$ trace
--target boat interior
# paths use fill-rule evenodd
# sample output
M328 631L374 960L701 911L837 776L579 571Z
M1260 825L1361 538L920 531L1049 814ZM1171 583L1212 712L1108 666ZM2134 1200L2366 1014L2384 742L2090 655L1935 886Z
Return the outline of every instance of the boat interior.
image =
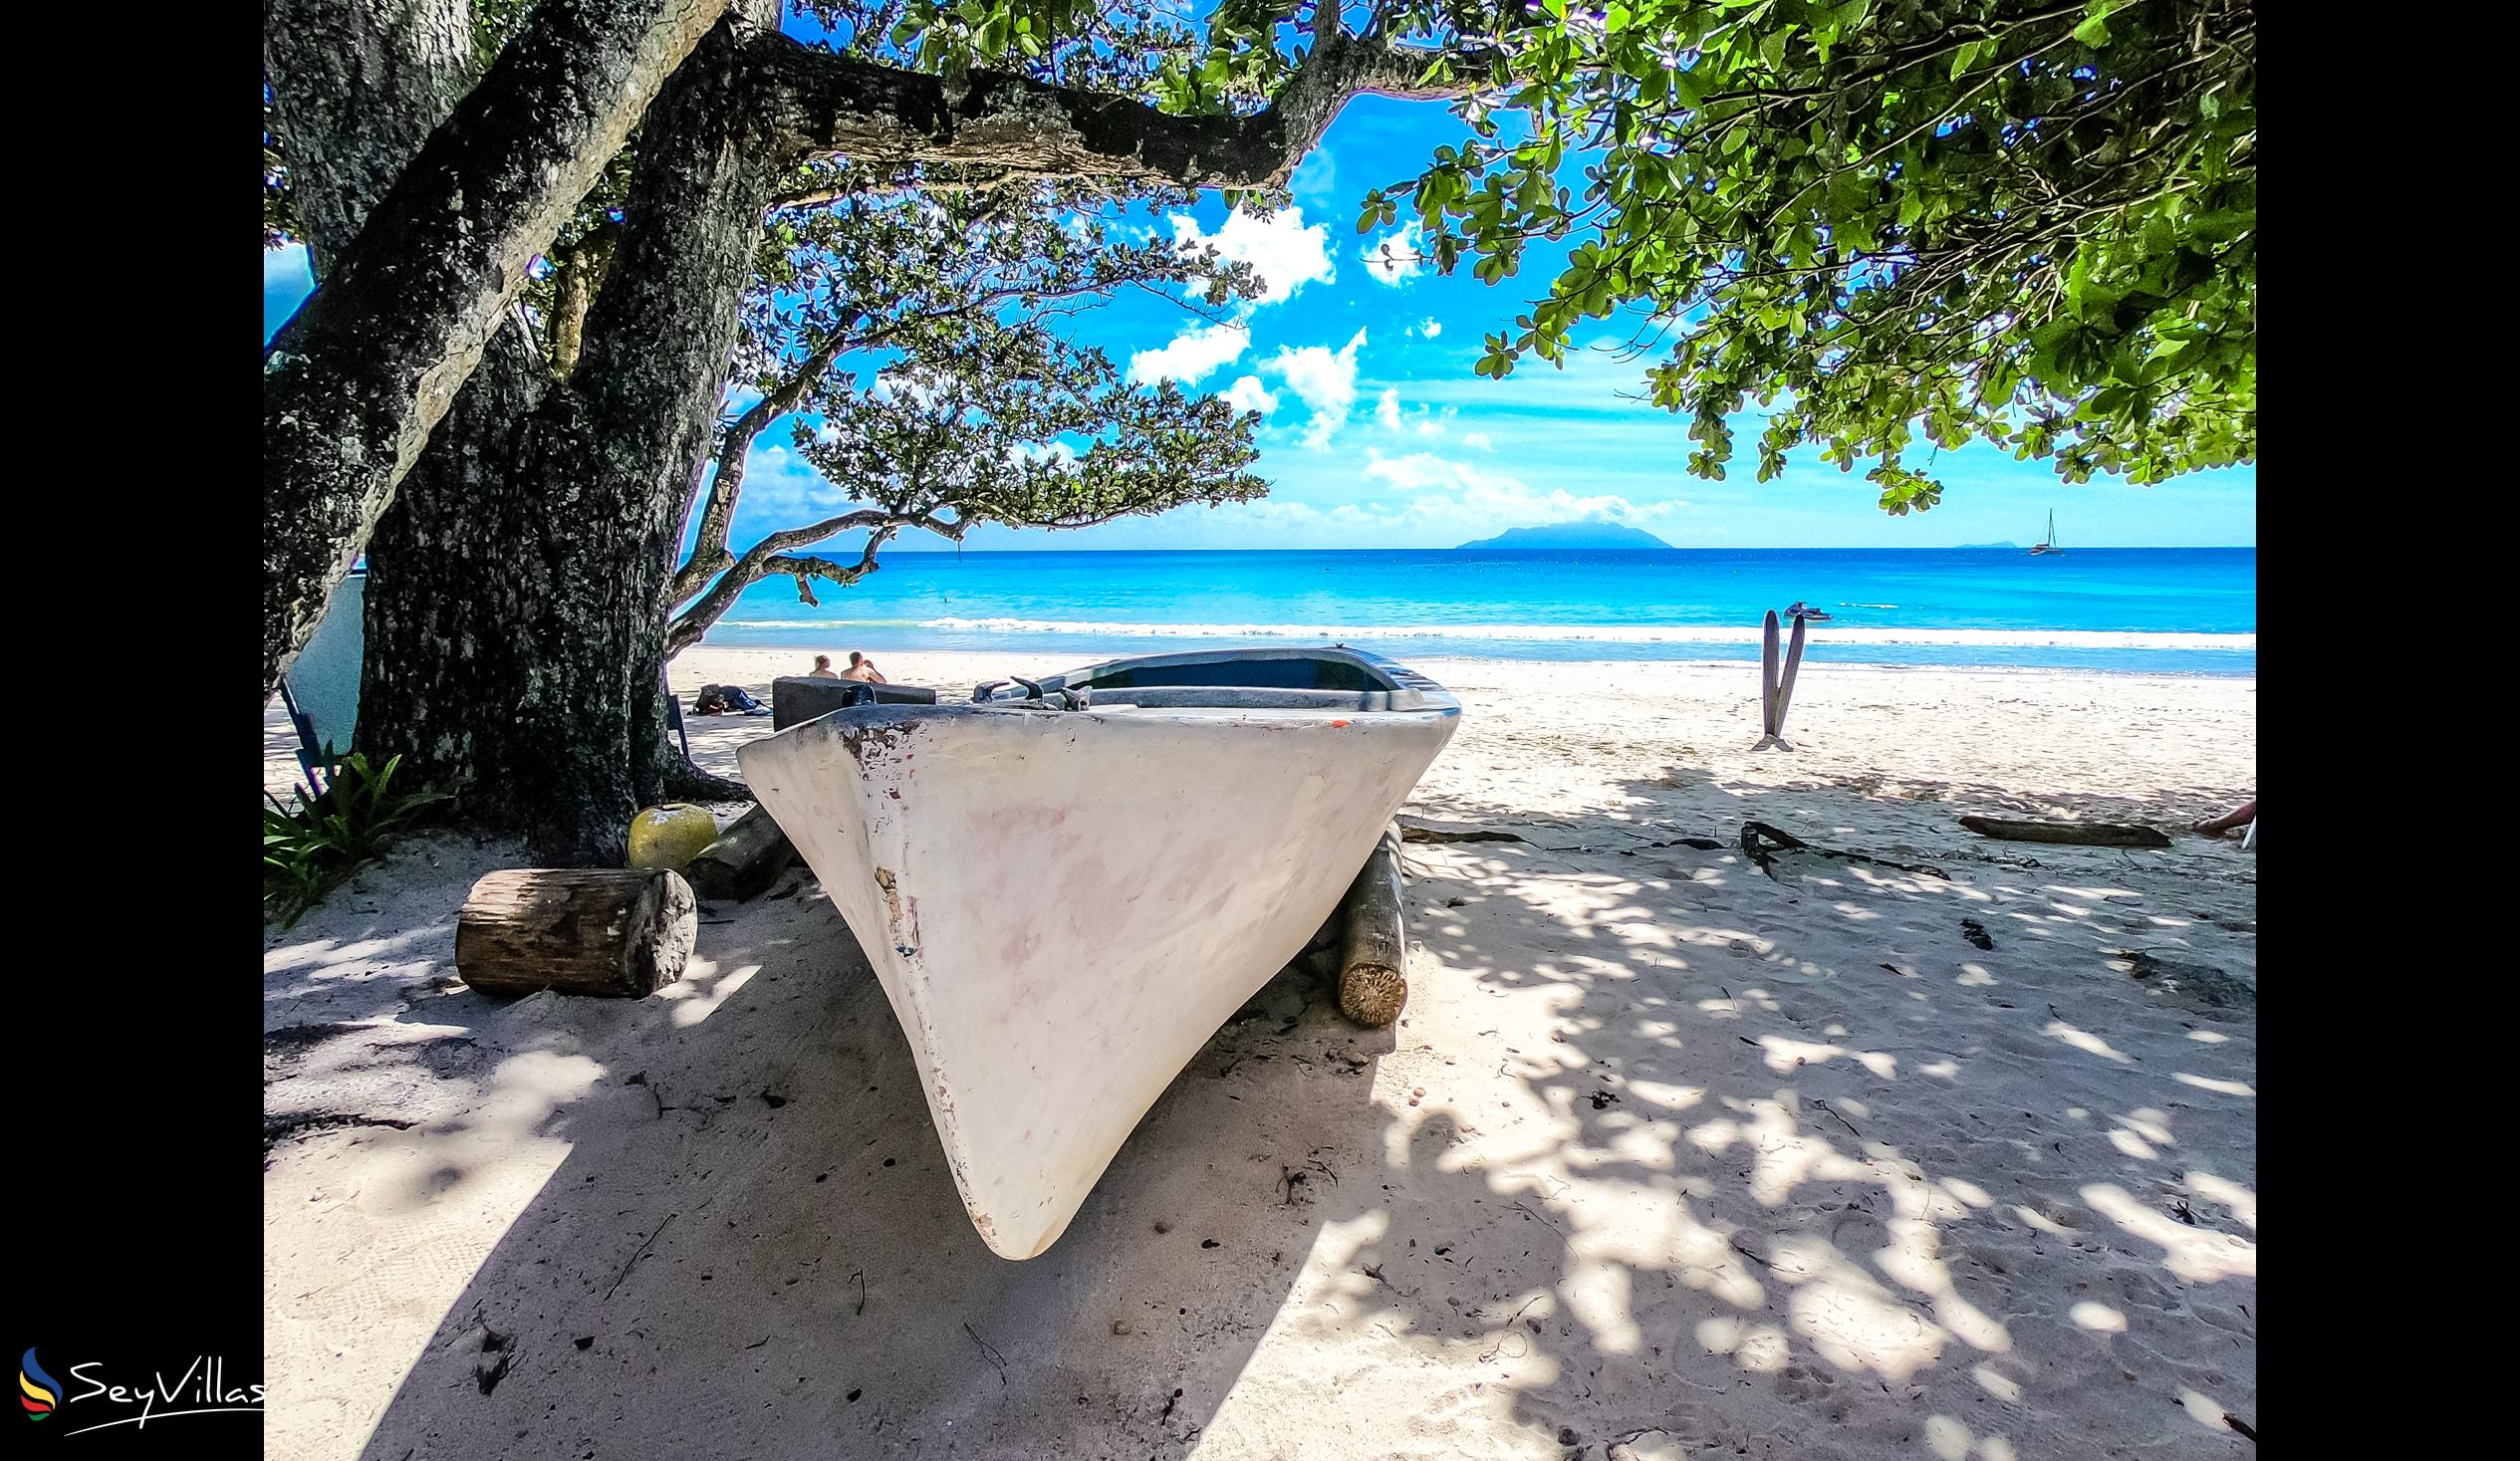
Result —
M1100 706L1373 712L1457 710L1457 701L1434 682L1405 667L1367 652L1334 647L1215 650L1114 660L1034 680L1018 676L977 685L970 697L971 704L1010 708L1026 705L1071 710ZM853 707L900 704L938 704L942 699L934 689L796 676L773 680L774 731Z
M1091 704L1126 704L1151 708L1201 708L1405 711L1453 707L1452 699L1430 680L1379 656L1342 647L1205 651L1115 660L1035 681L1020 678L983 684L974 690L973 702L991 704L1046 702L1076 709Z

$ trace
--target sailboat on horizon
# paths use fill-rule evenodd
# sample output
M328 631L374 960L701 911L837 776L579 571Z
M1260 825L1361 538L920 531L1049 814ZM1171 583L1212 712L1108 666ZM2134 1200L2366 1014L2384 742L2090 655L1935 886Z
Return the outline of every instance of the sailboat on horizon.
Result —
M2028 550L2029 554L2034 556L2063 554L2064 550L2058 545L2055 531L2053 510L2051 509L2048 519L2047 532L2042 541Z

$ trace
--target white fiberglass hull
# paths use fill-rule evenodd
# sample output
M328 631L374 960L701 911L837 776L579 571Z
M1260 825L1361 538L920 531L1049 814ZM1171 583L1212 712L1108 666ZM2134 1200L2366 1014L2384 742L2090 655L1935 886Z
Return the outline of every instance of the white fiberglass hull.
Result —
M992 1251L1014 1260L1037 1256L1059 1237L1142 1114L1214 1031L1298 952L1336 906L1386 825L1453 733L1458 707L1438 690L1419 709L1371 711L1181 706L867 705L827 715L741 748L748 784L802 852L867 953L908 1037L934 1121L973 1224Z

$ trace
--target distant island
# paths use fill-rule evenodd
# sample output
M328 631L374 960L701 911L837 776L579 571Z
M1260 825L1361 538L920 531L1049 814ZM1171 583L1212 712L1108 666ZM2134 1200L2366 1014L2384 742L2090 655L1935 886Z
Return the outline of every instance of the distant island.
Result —
M2008 542L1966 544L1957 546L1960 551L1974 550L2005 550L2020 551L2020 545Z
M1673 546L1641 530L1610 522L1588 521L1511 529L1494 537L1460 545L1455 551L1498 549L1664 550Z

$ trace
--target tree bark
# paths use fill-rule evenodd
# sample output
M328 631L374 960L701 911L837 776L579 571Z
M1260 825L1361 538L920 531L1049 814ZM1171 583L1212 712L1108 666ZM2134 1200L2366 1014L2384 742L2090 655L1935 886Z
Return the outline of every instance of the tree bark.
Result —
M575 369L583 350L585 319L611 261L615 229L608 225L586 234L556 264L553 315L549 323L549 365L554 376L564 379Z
M365 219L437 125L451 113L474 77L470 0L264 0L264 63L290 164L292 201L306 237L315 278L328 278Z
M540 530L532 502L514 490L513 469L520 425L543 396L546 372L526 330L513 308L369 541L362 692L356 746L376 762L398 755L411 782L463 790L457 813L477 823L497 825L515 775L504 754L523 675L516 626L531 620L544 586L521 547ZM469 0L266 0L265 65L292 159L294 192L319 280L352 244L369 211L464 95L475 73Z
M677 66L727 7L727 0L546 0L481 81L433 132L370 214L332 272L276 337L265 356L265 689L268 696L322 615L323 608L482 353L537 254L547 246Z
M587 318L582 359L566 384L555 386L528 424L518 489L545 507L535 549L548 593L528 626L525 673L508 760L518 773L512 805L540 858L563 864L619 863L630 818L638 807L661 800L684 768L666 742L661 688L665 615L675 540L709 449L740 323L738 303L753 266L779 154L758 135L759 100L745 51L758 32L747 20L729 16L673 77L651 113L643 134L614 264Z
M525 628L541 616L552 593L546 564L532 546L546 533L549 509L518 470L524 424L552 385L523 326L512 319L496 337L371 539L365 597L365 646L357 746L374 761L398 754L414 782L458 791L457 817L486 831L511 827L516 789L535 772L512 754L528 659Z
M1187 185L1242 188L1282 186L1351 97L1368 94L1404 98L1441 98L1463 94L1467 82L1419 82L1436 53L1325 30L1268 107L1245 116L1174 116L1125 98L976 69L959 79L911 72L804 46L783 36L765 37L761 51L781 145L800 155L837 153L868 162L944 162L1004 168L1006 175L1071 175L1163 179Z

